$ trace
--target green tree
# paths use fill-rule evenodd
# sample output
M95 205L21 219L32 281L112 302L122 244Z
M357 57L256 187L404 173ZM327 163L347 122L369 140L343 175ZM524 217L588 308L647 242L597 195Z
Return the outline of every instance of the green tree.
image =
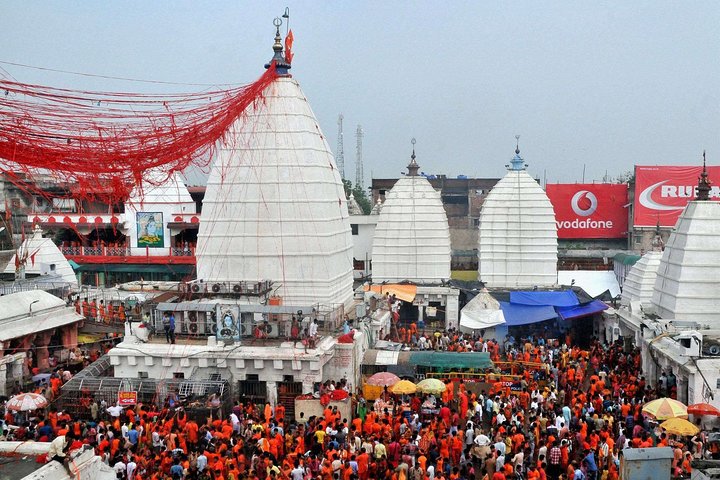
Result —
M366 193L359 185L353 186L352 192L355 198L362 210L365 215L370 214L373 206Z

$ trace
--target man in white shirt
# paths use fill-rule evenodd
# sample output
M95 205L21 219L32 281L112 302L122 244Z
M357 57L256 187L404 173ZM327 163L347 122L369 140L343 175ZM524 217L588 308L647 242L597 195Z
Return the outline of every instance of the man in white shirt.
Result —
M240 422L238 417L234 412L230 414L230 419L232 424L233 430L233 432L238 433L240 432Z
M313 320L309 327L309 332L308 332L310 337L314 337L317 336L318 330L317 320L313 318Z
M56 437L51 443L50 447L47 453L47 458L51 460L55 460L63 464L67 453L66 452L68 448L69 441L64 435Z
M197 466L198 472L203 472L206 468L208 464L208 458L203 454L205 453L201 453L197 458L196 464Z
M298 460L295 460L295 466L290 475L291 476L291 480L303 480L304 478L305 471L304 470L300 465Z
M123 478L126 472L126 464L121 460L119 460L113 467L114 471L115 471L118 478Z
M131 456L130 457L126 466L127 477L127 480L134 480L134 474L137 467L136 461L135 463Z
M118 405L114 405L107 408L107 412L109 413L111 417L116 418L120 416L124 408Z

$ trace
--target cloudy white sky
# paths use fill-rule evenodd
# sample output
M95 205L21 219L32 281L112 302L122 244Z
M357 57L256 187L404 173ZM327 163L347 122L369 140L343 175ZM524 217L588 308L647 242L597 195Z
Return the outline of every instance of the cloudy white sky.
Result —
M514 135L521 134L521 150L532 174L550 181L580 181L585 164L587 181L617 175L637 164L696 164L706 148L710 164L720 164L720 1L671 2L665 1L568 2L310 1L62 1L5 0L0 21L4 38L0 61L113 76L192 83L249 83L258 77L270 56L273 34L272 19L289 6L295 39L293 72L307 96L334 151L339 112L345 116L345 153L347 168L354 172L354 128L363 125L366 178L398 176L408 161L411 137L417 138L418 161L425 172L486 177L500 177L514 149ZM115 81L28 69L0 63L0 72L24 82L76 88L151 92L200 89Z

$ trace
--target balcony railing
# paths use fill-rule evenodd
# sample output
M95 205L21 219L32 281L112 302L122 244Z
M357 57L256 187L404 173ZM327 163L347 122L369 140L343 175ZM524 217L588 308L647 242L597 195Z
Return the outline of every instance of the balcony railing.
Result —
M62 246L61 251L66 256L98 256L121 257L133 255L129 247L121 246ZM166 249L168 256L177 257L191 257L195 255L195 246L186 246L184 247L170 247ZM134 256L144 256L144 249L139 249Z

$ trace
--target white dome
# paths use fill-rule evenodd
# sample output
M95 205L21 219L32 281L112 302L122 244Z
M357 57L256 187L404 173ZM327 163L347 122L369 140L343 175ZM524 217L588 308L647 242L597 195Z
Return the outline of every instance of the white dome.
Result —
M660 262L652 300L656 312L661 318L697 321L703 324L710 324L712 328L720 328L720 203L712 201L691 201L686 206L669 238Z
M18 250L22 258L27 257L25 264L25 274L33 276L52 275L56 275L60 276L62 281L68 283L73 287L78 287L77 278L70 264L55 243L49 238L43 238L41 228L36 226L31 237L27 238ZM4 271L5 274L15 274L15 265L16 253L7 265Z
M517 150L511 169L491 190L484 201L480 215L478 255L479 261L479 279L489 287L501 288L544 286L557 284L557 231L553 207L543 189L524 169L524 163Z
M621 300L621 305L630 305L631 302L639 301L643 306L647 306L651 305L654 287L662 255L662 251L649 251L642 256L632 267L628 273L623 285Z
M332 154L307 101L295 79L281 76L267 87L254 109L250 107L227 132L226 141L219 148L210 173L203 205L196 252L198 278L208 282L219 282L272 280L286 305L334 304L347 303L352 300L352 242L349 218L343 185Z
M450 278L451 243L447 217L440 195L424 177L412 175L400 178L386 196L380 212L374 236L372 255L372 278L374 283L408 280L417 283L437 283Z
M169 175L163 171L157 170L150 170L145 173L146 178L142 183L142 190L138 189L134 189L130 196L129 203L133 205L164 204L189 204L194 205L194 201L191 196L180 174L177 171Z

